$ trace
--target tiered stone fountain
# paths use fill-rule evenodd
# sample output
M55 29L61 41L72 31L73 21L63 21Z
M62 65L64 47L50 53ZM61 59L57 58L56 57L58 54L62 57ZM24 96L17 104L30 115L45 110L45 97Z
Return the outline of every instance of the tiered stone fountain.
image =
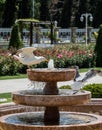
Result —
M102 130L102 117L94 115L82 113L72 112L59 112L59 107L61 106L65 106L83 104L88 103L91 97L91 93L87 91L80 92L75 93L71 90L59 90L57 86L57 82L72 80L74 78L75 74L75 70L73 69L54 69L56 68L51 69L47 68L49 69L29 69L27 70L28 78L32 81L45 82L46 84L44 88L39 90L34 89L15 92L13 94L13 101L18 104L26 105L31 106L44 106L45 108L44 112L25 112L16 114L12 114L0 117L0 129L3 130Z

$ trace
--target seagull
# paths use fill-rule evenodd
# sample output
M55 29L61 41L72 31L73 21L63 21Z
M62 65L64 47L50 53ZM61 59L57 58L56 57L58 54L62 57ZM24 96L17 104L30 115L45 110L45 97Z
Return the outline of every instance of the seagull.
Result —
M102 71L100 70L96 70L92 68L93 69L91 69L87 72L85 72L87 73L83 76L80 75L78 66L75 66L76 71L76 75L74 79L74 83L71 85L71 89L75 91L75 94L77 92L84 87L84 83L89 79L97 75L102 76Z
M33 65L38 64L44 61L48 61L47 60L45 57L41 56L36 56L32 53L37 49L34 47L24 47L26 48L22 48L17 51L16 55L13 55L13 57L17 59L17 61L18 59L20 63L21 62L23 64L28 66L29 69L31 65Z

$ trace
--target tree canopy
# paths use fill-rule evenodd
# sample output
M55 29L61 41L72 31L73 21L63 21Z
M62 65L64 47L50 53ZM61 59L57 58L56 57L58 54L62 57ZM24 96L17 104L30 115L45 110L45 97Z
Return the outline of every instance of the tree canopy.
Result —
M84 27L85 25L85 23L80 21L80 18L81 14L86 13L91 13L93 16L93 22L90 23L90 21L88 24L94 27L99 27L99 26L102 22L102 17L101 13L102 7L102 0L81 0L34 0L34 7L33 6L32 0L1 0L0 3L0 8L4 7L3 11L4 10L2 17L2 27L11 27L14 23L15 20L21 18L32 18L32 9L34 8L34 18L42 21L46 21L50 20L57 21L59 26L63 28L65 28L73 26L80 27ZM1 6L4 5L5 3L5 6Z

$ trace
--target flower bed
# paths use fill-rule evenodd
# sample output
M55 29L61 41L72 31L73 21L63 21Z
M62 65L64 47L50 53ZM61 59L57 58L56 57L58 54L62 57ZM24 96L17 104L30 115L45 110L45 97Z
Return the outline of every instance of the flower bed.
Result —
M71 66L76 65L80 67L78 68L89 68L94 66L95 65L94 56L94 52L93 54L94 48L94 44L91 44L87 46L79 44L65 44L63 45L56 45L52 48L40 48L35 51L34 54L38 56L44 56L48 59L53 59L54 61L54 66L57 68L67 68ZM1 66L0 76L5 75L16 75L18 73L26 73L26 70L28 68L17 61L11 56L9 56L9 53L13 53L7 50L4 50L0 49L0 68ZM41 68L45 68L47 67L47 63L45 62L43 62L37 65L34 65L34 67Z

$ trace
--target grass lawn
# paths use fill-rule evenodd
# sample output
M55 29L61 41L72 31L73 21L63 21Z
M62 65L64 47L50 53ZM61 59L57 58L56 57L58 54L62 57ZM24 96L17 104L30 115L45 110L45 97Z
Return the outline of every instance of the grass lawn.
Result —
M13 79L14 79L27 78L27 74L17 74L19 75L9 76L0 76L0 80Z
M82 68L81 70L80 68L80 72L86 72L91 68ZM97 70L102 70L102 67L98 68L93 68Z
M0 96L0 104L8 102L11 102L12 101L11 94L12 93L1 93Z

